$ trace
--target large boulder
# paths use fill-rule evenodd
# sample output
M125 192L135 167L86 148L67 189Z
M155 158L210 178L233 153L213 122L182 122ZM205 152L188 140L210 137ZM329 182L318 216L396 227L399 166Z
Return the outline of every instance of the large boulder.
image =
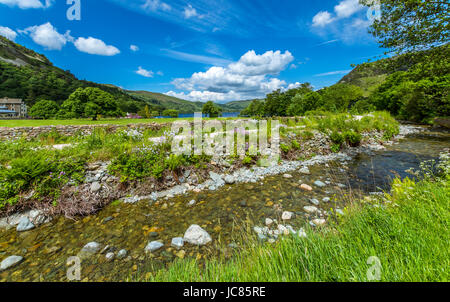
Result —
M205 245L211 242L212 240L211 236L203 229L200 226L196 225L191 225L185 233L184 237L184 241L194 245L198 245L200 246Z

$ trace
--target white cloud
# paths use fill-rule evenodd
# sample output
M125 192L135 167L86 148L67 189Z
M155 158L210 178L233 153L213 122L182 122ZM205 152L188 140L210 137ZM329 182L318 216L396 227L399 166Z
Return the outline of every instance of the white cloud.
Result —
M86 38L79 37L74 43L75 46L79 51L84 52L89 54L107 56L112 56L116 55L120 53L120 50L113 46L107 45L101 40L92 37Z
M186 8L185 6L184 13L184 17L187 19L197 16L198 16L198 14L195 8L194 9L190 3Z
M190 100L199 100L203 101L208 100L220 101L244 99L263 97L268 93L278 89L282 89L286 86L286 82L272 76L286 69L294 59L294 58L288 50L281 54L281 51L268 51L264 54L258 55L252 50L243 55L238 62L231 63L225 67L215 66L211 67L207 71L194 73L190 78L182 78L176 79L172 82L178 90L190 91L187 93L184 92L178 93L172 91L167 94Z
M0 26L0 35L5 37L12 41L14 41L16 38L17 37L17 33L13 30L8 27L6 27Z
M322 11L320 12L314 16L313 21L313 26L316 27L323 27L328 24L332 23L334 20L329 12L325 11Z
M334 10L338 18L345 18L349 17L360 10L363 9L364 5L363 7L359 2L359 0L344 0L334 7Z
M165 11L169 11L173 8L171 6L164 2L162 2L158 0L146 0L146 2L141 6L144 10L148 10L154 12L160 10Z
M29 27L24 30L19 32L29 34L33 41L49 50L61 50L63 46L65 46L68 41L71 41L70 31L67 31L64 35L59 33L55 27L49 22L46 23L39 26L35 26Z
M39 0L0 0L0 4L4 4L10 6L17 6L22 9L41 8L47 8L51 6L53 4L54 0L46 0L44 3Z
M135 52L139 50L139 47L135 45L130 45L130 51L131 49L134 53Z
M154 72L152 71L147 70L143 68L140 65L138 69L136 72L136 74L149 78L153 78L154 74Z

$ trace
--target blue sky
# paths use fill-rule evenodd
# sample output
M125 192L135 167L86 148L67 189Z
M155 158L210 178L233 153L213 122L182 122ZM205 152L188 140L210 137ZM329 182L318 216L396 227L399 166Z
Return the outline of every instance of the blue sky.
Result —
M357 0L190 0L99 0L91 1L81 0L81 20L68 20L67 11L71 6L64 0L0 0L0 33L31 49L44 54L58 67L72 72L79 78L101 83L113 84L129 90L145 90L164 93L191 100L223 102L233 100L262 97L273 89L287 89L308 81L317 89L334 84L351 69L350 64L359 63L383 54L385 50L379 48L374 38L366 32L370 22L366 8L360 6Z

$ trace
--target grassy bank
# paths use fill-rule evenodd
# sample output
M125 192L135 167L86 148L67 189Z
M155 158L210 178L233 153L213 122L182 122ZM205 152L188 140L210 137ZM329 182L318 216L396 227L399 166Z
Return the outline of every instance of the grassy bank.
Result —
M308 238L288 237L273 245L253 243L248 245L236 254L232 261L227 262L219 260L208 261L204 266L199 266L195 260L180 260L168 268L152 275L133 277L132 280L147 281L176 281L191 282L200 281L245 282L266 281L273 282L326 281L330 282L345 281L369 282L367 273L373 276L374 270L370 270L375 262L368 263L369 257L378 257L381 265L380 281L449 281L450 256L448 243L450 239L448 225L450 219L449 210L450 191L448 176L446 180L413 182L407 179L403 181L396 180L394 184L392 194L385 196L383 200L360 203L355 203L347 209L345 216L339 218L321 230L307 230Z

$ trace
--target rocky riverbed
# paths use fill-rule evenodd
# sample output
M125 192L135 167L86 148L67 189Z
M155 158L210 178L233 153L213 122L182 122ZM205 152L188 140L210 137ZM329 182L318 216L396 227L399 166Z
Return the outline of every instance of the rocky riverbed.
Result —
M69 220L62 217L49 218L42 212L34 211L0 220L0 226L10 228L0 232L1 281L66 281L67 258L78 255L82 260L82 280L101 281L124 280L136 273L150 273L178 258L195 258L201 260L211 257L230 257L241 248L242 231L249 230L262 241L274 242L281 236L292 234L302 237L307 236L304 229L320 227L326 224L330 215L345 215L345 206L348 194L361 196L380 193L386 178L373 184L370 179L361 184L361 173L370 174L372 160L380 160L378 166L385 171L393 170L405 176L407 168L417 168L419 160L433 158L450 146L448 133L429 133L410 136L424 129L408 126L401 126L401 135L393 145L380 146L375 139L362 147L348 150L344 153L317 156L309 160L284 162L279 166L244 168L225 173L232 167L223 167L225 174L218 171L209 173L209 179L200 184L189 180L191 174L186 172L183 184L144 196L132 195L123 197L121 202L114 202L96 215L79 220ZM89 189L93 193L100 192L116 180L106 172L107 163L99 163L92 166L87 175ZM383 178L382 172L377 170L377 177ZM391 157L382 158L387 152ZM411 160L412 155L418 162Z

